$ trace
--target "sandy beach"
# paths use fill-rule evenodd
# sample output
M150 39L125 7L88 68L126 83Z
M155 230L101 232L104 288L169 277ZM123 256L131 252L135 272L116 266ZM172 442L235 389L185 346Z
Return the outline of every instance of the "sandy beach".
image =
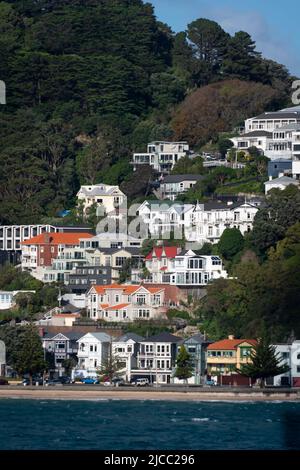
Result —
M283 391L257 390L253 391L241 390L222 390L215 392L208 390L196 390L178 391L149 389L145 390L129 389L87 389L61 388L20 388L22 387L4 388L0 388L0 398L28 399L67 400L145 400L188 401L261 401L300 401L300 391Z

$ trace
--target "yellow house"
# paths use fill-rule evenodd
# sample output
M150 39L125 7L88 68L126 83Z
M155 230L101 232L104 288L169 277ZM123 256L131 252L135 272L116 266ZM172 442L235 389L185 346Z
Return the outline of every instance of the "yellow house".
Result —
M212 375L216 374L229 375L236 373L236 368L240 368L244 364L250 361L250 356L252 349L257 345L257 341L253 339L235 339L234 336L229 336L228 339L218 341L209 345L207 349L207 374Z

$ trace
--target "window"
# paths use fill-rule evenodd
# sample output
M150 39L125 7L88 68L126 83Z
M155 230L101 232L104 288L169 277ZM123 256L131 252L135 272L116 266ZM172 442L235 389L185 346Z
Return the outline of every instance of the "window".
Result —
M116 267L122 267L125 263L127 259L126 257L116 257Z

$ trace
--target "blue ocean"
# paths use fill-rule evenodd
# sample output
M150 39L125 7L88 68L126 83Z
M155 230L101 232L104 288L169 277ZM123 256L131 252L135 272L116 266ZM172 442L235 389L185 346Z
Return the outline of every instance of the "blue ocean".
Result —
M184 450L229 449L300 449L300 403L273 402L268 403L252 402L202 402L128 401L109 400L87 401L0 399L0 450L26 449L31 450L141 450L159 450L163 449Z

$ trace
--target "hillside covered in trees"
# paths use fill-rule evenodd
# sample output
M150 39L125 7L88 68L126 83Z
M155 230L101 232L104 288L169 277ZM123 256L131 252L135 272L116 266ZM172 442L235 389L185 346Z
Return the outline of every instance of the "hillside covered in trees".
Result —
M144 150L146 143L154 139L188 139L196 149L209 140L218 139L218 134L240 124L248 115L289 104L291 78L285 67L262 57L256 50L255 44L246 32L238 32L232 37L213 21L198 19L191 23L185 32L174 34L169 26L157 21L151 4L136 0L8 0L0 3L0 78L7 83L7 104L0 108L0 223L38 223L49 217L55 217L59 210L71 208L80 184L102 182L109 184L123 184L123 188L142 188L141 175L133 175L128 161L133 150Z

